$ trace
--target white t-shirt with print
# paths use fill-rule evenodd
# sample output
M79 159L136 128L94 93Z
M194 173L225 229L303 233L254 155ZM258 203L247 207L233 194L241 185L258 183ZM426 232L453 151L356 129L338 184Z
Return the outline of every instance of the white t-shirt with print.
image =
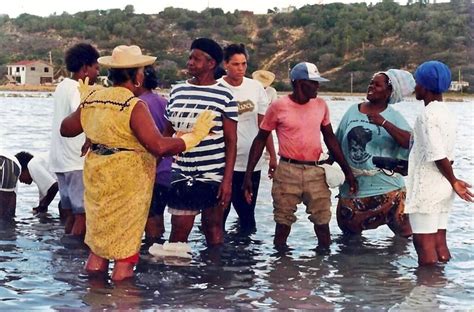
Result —
M449 212L451 208L455 193L451 185L448 181L442 174L437 167L435 161L445 158L451 161L454 159L454 149L456 134L456 123L455 116L445 103L434 101L425 107L422 113L416 120L413 131L413 145L410 152L409 159L409 165L407 181L407 201L405 213L430 213Z
M35 155L28 164L28 170L34 183L37 185L39 192L39 200L43 199L52 185L58 181L54 173L51 171L49 169L48 163L44 157L37 155Z
M260 82L244 77L242 84L239 86L233 86L226 82L223 77L217 80L232 91L235 100L238 104L237 145L237 156L234 171L246 172L247 163L251 146L253 141L259 130L258 119L258 115L265 115L269 103L266 92ZM262 156L254 171L261 171L264 160Z
M76 110L80 103L80 94L78 88L78 82L70 78L66 78L58 85L53 95L54 99L54 107L50 153L50 160L49 158L50 169L54 172L66 172L78 170L83 170L84 163L84 159L81 155L81 148L85 141L85 136L83 133L75 137L71 138L62 137L60 133L60 127L63 119Z

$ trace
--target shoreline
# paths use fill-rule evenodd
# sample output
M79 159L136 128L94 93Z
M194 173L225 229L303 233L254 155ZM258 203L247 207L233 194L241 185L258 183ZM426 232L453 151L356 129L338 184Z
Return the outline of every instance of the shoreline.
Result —
M0 97L48 97L52 95L56 87L55 85L24 85L20 86L0 85ZM328 97L334 101L344 101L348 97L358 97L365 98L366 93L334 92L328 91L326 92L317 93L321 96ZM446 102L467 102L474 101L474 94L448 92L443 94L444 100ZM156 92L161 95L165 95L169 94L170 89L155 89ZM282 91L277 93L280 96L288 94L289 92ZM20 94L24 92L26 94Z

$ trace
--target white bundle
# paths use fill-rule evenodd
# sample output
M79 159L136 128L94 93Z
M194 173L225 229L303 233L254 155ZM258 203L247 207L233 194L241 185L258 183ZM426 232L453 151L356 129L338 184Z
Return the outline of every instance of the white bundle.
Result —
M154 244L149 248L149 252L152 256L157 257L177 257L190 259L192 258L191 253L191 249L187 243L182 242L170 243L166 242L163 244Z

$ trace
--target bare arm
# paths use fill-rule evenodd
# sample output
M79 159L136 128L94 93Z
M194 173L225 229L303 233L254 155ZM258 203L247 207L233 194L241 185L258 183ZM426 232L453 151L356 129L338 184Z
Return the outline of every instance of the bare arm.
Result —
M394 139L399 145L408 150L410 139L411 133L408 131L399 128L395 125L390 122L377 113L378 114L368 114L368 118L371 123L375 124L384 128Z
M56 182L48 189L47 193L39 202L38 209L37 207L38 212L48 211L47 210L47 209L50 203L52 202L56 195L58 191L58 183Z
M178 138L163 137L154 122L146 104L140 100L133 109L130 120L130 127L141 144L151 153L155 156L164 156L173 155L183 151L186 149L185 143L182 139Z
M447 179L452 186L454 190L458 195L458 196L467 201L472 202L473 200L473 193L468 189L472 186L464 181L457 179L454 174L451 163L447 158L443 158L443 159L435 161L436 165L445 178Z
M323 135L324 141L331 155L338 164L339 164L345 175L346 179L350 186L350 194L356 194L358 189L357 182L348 164L345 159L342 151L335 135L333 132L332 126L333 125L329 124L325 126L321 126L321 131Z
M63 120L61 124L60 130L60 134L64 137L74 137L82 133L83 131L80 118L81 118L81 107L79 106L77 110L72 113Z
M273 139L273 137L270 131L270 134L267 139L266 142L266 149L268 152L270 156L268 174L269 178L272 179L275 170L277 165L277 160ZM263 120L264 116L265 115L262 115L258 114L258 126L259 124L259 127Z
M266 143L272 131L268 131L260 129L257 135L253 141L249 154L249 157L245 174L243 188L245 197L247 202L250 203L252 199L253 194L252 193L252 186L251 177L256 165L258 162L263 152Z
M219 204L221 208L227 207L231 199L232 191L232 178L236 159L237 143L237 122L227 118L223 118L223 126L225 145L225 167L223 179L219 188L218 194Z

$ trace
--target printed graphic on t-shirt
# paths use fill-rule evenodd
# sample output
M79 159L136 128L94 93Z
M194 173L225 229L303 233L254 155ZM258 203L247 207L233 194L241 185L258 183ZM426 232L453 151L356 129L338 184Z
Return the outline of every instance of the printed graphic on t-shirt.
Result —
M255 106L255 105L249 98L248 100L242 101L237 101L238 105L238 114L240 115L246 112L251 112L254 110Z
M372 132L368 129L361 126L356 126L350 130L347 136L347 140L349 152L349 156L351 160L355 163L360 164L366 162L371 156L366 150L367 143L372 140Z

